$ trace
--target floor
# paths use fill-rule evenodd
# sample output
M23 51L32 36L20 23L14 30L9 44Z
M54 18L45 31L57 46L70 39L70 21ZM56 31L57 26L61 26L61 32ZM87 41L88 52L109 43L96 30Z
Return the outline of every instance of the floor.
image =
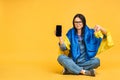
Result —
M58 64L56 60L57 56L58 55L56 55L49 57L49 54L47 57L43 58L42 56L47 55L43 54L41 57L40 54L28 53L13 53L9 54L5 53L0 55L0 80L111 80L115 79L119 80L120 78L119 73L120 75L120 60L119 55L120 57L119 51L120 53L119 49L120 45L116 45L118 46L115 46L109 50L105 52L98 55L96 56L99 57L101 60L101 66L97 69L96 70L96 77L85 76L81 75L62 75L62 70L63 68Z

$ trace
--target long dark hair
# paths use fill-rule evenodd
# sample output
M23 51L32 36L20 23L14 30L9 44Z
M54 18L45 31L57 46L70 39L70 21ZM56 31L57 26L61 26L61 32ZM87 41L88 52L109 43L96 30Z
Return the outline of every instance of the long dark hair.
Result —
M81 35L83 36L84 32L84 29L86 25L86 20L84 15L82 14L76 14L73 19L73 26L75 29L77 33L77 28L76 30L74 22L76 17L80 18L81 19L83 24L82 33Z

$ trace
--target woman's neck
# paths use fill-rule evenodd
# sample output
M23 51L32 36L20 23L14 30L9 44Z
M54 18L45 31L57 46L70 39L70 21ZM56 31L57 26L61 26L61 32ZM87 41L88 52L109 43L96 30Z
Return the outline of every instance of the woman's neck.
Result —
M77 30L77 33L80 37L81 35L81 30Z

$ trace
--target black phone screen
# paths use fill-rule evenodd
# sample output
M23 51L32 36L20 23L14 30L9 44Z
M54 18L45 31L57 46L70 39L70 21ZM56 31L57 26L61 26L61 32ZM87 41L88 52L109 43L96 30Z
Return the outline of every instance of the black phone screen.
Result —
M62 36L62 25L56 25L56 36L58 36L58 37Z

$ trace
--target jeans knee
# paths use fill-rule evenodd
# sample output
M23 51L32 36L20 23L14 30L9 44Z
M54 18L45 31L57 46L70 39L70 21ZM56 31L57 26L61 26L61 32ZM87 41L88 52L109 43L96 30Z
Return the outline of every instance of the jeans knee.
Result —
M57 60L60 64L66 57L66 56L62 54L58 56Z
M99 58L95 58L95 62L94 63L97 67L100 66L100 59Z

